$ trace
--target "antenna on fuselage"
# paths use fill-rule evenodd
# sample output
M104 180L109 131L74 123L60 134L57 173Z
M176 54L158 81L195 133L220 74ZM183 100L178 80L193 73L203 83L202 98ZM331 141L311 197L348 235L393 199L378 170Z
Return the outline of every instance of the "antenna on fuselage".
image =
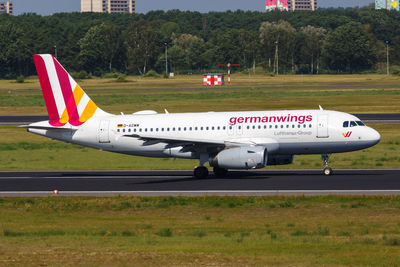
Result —
M168 109L165 109L165 114L169 114L170 113L166 110Z
M323 107L322 109L321 105L319 105L319 109L322 111L323 111Z

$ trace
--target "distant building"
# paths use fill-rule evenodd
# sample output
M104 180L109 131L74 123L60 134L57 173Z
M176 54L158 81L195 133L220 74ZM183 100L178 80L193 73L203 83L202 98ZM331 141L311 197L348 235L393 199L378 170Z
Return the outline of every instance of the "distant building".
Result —
M396 10L399 11L399 0L375 0L375 8L378 9Z
M314 11L317 7L317 0L266 0L266 10L269 11L276 10L285 11L306 10Z
M269 11L277 10L284 11L288 11L288 0L266 0L266 10Z
M303 11L313 11L317 9L318 8L317 1L318 0L288 0L288 9L291 11L296 11L294 10Z
M134 13L136 12L136 8L135 4L136 0L81 0L81 12L89 12L112 13Z
M13 15L13 3L9 1L5 2L0 2L0 14L6 14Z

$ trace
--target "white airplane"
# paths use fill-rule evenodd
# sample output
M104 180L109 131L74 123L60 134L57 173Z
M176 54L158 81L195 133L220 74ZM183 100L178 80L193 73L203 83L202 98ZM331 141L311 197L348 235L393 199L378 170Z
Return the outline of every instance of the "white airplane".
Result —
M198 159L200 163L194 170L194 176L198 178L208 177L208 169L203 165L208 162L217 177L227 175L228 169L257 169L272 165L281 165L293 163L294 155L307 154L321 154L325 167L323 171L324 175L332 175L332 170L328 165L329 154L360 150L373 146L379 142L381 137L377 131L364 125L357 117L341 112L320 109L314 110L251 111L241 112L173 113L158 114L154 111L147 110L128 115L112 115L101 110L88 96L54 57L47 55L33 55L50 121L42 121L25 126L29 132L65 142L72 143L105 151L148 157Z

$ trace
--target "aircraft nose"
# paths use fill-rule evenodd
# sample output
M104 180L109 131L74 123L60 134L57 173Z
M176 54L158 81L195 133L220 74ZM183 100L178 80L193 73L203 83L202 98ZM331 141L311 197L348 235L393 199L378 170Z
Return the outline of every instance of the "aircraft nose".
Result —
M381 136L379 132L374 129L370 128L369 131L368 135L368 139L371 141L371 145L375 145L375 144L379 143L379 142L381 138Z

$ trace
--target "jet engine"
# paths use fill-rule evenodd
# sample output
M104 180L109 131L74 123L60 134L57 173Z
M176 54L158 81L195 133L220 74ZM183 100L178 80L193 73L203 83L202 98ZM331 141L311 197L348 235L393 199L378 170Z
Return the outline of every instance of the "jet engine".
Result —
M248 146L246 147L239 147L229 148L222 151L217 154L212 160L211 165L214 167L228 169L256 169L266 167L268 159L267 149L262 146Z

